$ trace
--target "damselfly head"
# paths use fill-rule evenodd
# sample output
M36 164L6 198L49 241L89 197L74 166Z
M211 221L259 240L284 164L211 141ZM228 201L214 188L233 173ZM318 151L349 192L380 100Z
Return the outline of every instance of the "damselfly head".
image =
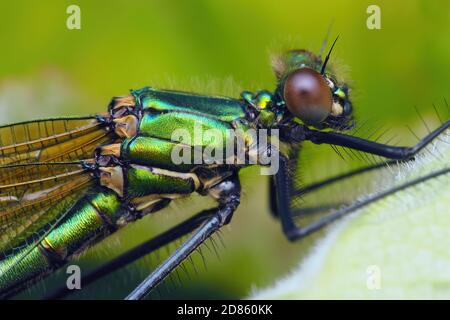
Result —
M332 71L328 70L327 65L328 58L324 61L318 56L311 52L304 50L293 50L288 52L283 56L278 58L273 61L273 67L278 79L278 86L276 90L277 104L281 107L285 107L288 116L292 116L307 125L313 126L320 129L332 128L338 130L345 130L354 127L354 121L352 115L352 106L348 95L349 91L348 86L344 83L338 82Z

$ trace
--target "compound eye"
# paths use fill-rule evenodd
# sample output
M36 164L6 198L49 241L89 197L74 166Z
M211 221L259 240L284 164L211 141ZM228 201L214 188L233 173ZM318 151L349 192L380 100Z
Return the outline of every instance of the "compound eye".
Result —
M331 112L333 103L331 90L323 76L315 70L308 68L302 68L295 71L289 75L285 83L284 90L284 98L287 108L294 116L299 118L306 124L317 124L326 119Z

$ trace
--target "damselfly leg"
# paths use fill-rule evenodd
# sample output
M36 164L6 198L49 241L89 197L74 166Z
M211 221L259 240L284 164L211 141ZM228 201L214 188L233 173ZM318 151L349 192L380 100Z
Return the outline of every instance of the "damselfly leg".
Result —
M206 220L212 216L211 212L209 210L199 213L173 227L168 230L145 242L136 246L125 253L102 265L83 276L81 281L84 288L90 284L141 258L146 255L151 253L168 244L190 233L196 229ZM314 191L331 183L336 183L340 181L362 173L397 164L398 160L393 160L362 168L312 184L308 185L303 188L293 191L293 196ZM66 287L68 286L61 286L46 296L45 299L60 299L74 292ZM270 180L271 184L270 198L272 211L275 215L277 213L276 206L276 193L274 177L272 176ZM302 214L306 209L302 208Z
M305 139L317 144L327 144L346 147L352 149L392 159L405 160L412 157L443 132L450 127L450 119L425 137L412 147L400 147L383 144L360 138L335 132L325 132L308 129L305 132Z
M378 163L353 170L321 181L315 182L293 191L292 196L298 196L309 193L327 186L331 184L339 182L350 178L358 175L395 165L405 161L394 160L391 160L379 163Z
M85 287L94 282L131 263L147 255L190 233L196 229L206 220L212 216L211 212L207 211L203 211L176 225L168 230L133 248L112 260L96 268L81 278L81 282L84 288ZM61 299L73 292L73 290L69 290L65 285L58 288L46 296L44 299Z
M197 214L151 239L131 249L127 252L93 270L84 276L81 281L84 287L141 258L146 255L151 253L181 237L190 233L197 228L212 215L208 210ZM398 164L398 160L393 160L362 168L312 184L308 185L303 188L293 191L293 196L314 191L331 183L336 183L342 180L347 179L355 175L392 165ZM60 299L74 292L66 288L68 286L62 286L46 296L45 299ZM276 215L276 193L274 177L271 175L270 197L272 212ZM302 208L302 214L306 209Z
M395 193L436 177L450 173L450 168L445 168L424 176L390 189L381 193L373 195L361 202L356 202L349 206L341 209L310 224L303 228L299 228L294 225L290 230L285 231L286 236L291 240L296 240L319 230L325 227L333 222L362 208ZM281 216L282 221L287 218L285 216Z
M288 239L293 241L303 237L328 225L332 222L361 208L393 193L411 186L426 180L450 172L447 168L417 179L370 197L365 200L336 211L329 215L321 218L319 220L304 227L299 228L295 223L293 219L294 214L289 205L291 196L300 194L321 188L331 183L351 177L358 174L383 167L383 164L378 164L357 170L340 176L316 183L294 192L289 174L289 166L288 159L280 156L280 168L274 180L276 195L276 201L272 200L272 206L276 211L281 220L283 230ZM321 132L308 129L305 133L306 139L318 144L322 143L341 146L393 159L404 161L412 158L421 150L442 133L450 127L450 122L449 120L420 141L413 147L399 147L382 144L343 134L331 132Z
M391 160L374 164L355 169L323 180L306 185L304 187L293 189L290 195L291 197L302 196L329 186L336 183L347 180L353 177L388 167L395 166L405 161L395 160ZM270 191L269 198L271 213L276 217L278 217L276 188L275 183L275 176L271 176L269 180L269 189ZM335 209L337 206L329 204L327 205L317 205L308 208L304 207L299 210L299 214L312 214L321 212L325 209L331 209L332 205ZM408 159L407 161L412 161L412 159Z
M211 217L206 220L185 242L156 269L134 290L125 298L128 300L135 300L142 299L156 286L161 282L179 265L195 251L203 242L209 238L224 225L229 223L233 214L240 202L240 184L237 176L234 176L218 184L210 190L210 194L217 197L219 204L217 208L205 210L204 214L211 214Z

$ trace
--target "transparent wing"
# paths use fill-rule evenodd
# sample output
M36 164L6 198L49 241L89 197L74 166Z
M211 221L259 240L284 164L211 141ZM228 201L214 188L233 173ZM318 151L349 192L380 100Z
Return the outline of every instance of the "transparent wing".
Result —
M17 249L24 245L32 243L45 233L52 222L57 219L79 199L92 184L91 176L81 175L70 180L60 182L49 188L34 192L29 192L18 201L0 201L1 210L0 217L0 251L6 257L12 249Z
M100 144L111 139L109 131L93 117L87 117L85 118L67 118L39 120L8 125L0 127L0 165L40 162L61 161L77 160L92 156L92 151Z
M56 220L74 204L94 183L91 177L81 165L80 161L92 158L95 148L103 144L112 142L114 138L108 130L93 117L87 118L72 118L40 120L9 125L0 127L0 252L5 256L15 249L27 244L34 243L41 235L47 231L52 222Z

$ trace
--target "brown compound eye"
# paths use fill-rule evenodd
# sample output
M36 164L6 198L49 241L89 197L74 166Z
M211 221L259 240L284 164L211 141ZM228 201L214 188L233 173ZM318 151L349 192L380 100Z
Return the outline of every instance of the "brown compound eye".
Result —
M305 124L317 124L323 121L331 113L333 100L331 91L326 81L322 75L313 69L307 68L301 68L290 74L285 83L284 90L284 98L287 108L294 116L300 118Z

